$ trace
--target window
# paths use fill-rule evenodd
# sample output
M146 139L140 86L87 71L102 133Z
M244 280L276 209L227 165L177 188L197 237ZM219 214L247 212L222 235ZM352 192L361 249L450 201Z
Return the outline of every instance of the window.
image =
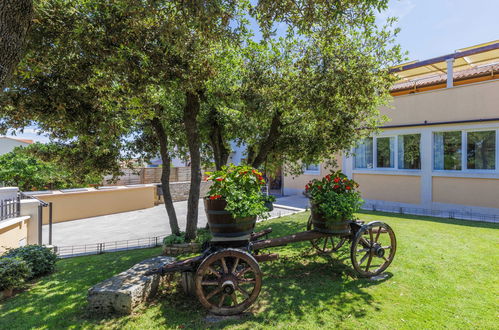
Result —
M355 168L373 168L373 138L369 137L362 140L354 150L355 157L354 158Z
M461 159L462 137L461 131L451 131L449 132L438 132L434 133L434 170L462 170Z
M496 136L496 131L479 131L475 132L467 132L467 169L491 170L495 170Z
M398 169L421 169L421 159L420 148L421 134L409 134L407 135L402 135L398 136Z
M307 164L305 167L305 173L314 174L320 174L320 171L319 164Z
M377 168L394 168L395 164L395 137L381 137L376 139L377 161Z

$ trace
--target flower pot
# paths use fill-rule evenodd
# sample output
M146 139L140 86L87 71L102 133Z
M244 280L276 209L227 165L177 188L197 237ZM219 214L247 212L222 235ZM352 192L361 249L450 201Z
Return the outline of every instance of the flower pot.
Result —
M318 213L317 205L311 203L311 211L313 230L325 233L336 234L350 234L350 220L340 219L329 219Z
M273 210L274 208L273 203L274 202L265 202L264 206L267 208L268 212L274 211Z
M6 299L12 296L13 294L13 288L8 288L10 289L5 289L2 291L0 291L0 300Z
M252 233L256 222L257 216L234 219L230 213L224 209L227 204L225 200L221 199L212 200L207 198L204 199L205 213L206 211L210 232L214 238L233 238L246 236Z

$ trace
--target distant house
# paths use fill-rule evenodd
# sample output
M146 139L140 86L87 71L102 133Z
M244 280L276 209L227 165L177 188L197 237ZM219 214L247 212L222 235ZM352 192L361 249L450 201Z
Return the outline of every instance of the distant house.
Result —
M21 146L25 147L33 143L33 140L24 139L12 138L13 137L0 136L0 155L2 155L10 152L15 148Z

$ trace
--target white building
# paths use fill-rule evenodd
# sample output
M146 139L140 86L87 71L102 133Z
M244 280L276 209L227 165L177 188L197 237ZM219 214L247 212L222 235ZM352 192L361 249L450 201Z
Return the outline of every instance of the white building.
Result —
M10 152L15 148L21 146L25 147L33 143L33 140L23 139L11 138L13 137L0 136L0 155L2 155Z

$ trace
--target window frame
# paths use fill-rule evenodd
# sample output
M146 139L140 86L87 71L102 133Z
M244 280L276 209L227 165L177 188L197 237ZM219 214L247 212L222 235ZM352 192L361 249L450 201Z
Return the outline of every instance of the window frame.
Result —
M463 129L437 129L431 131L431 166L431 171L434 172L440 173L444 172L449 173L459 173L463 171L464 170L463 161L465 156L463 154L464 147L465 143L464 138L464 134ZM436 169L435 166L435 134L438 133L444 133L446 132L461 132L461 169L457 170L440 169Z
M491 127L481 127L477 128L458 128L438 129L432 130L432 150L435 145L435 133L445 132L460 131L461 133L461 170L444 170L446 169L439 170L435 169L435 156L433 151L431 155L432 172L437 173L451 173L455 174L459 173L470 174L476 173L477 174L481 173L486 174L494 174L499 172L499 168L498 164L499 158L499 129ZM468 169L467 158L467 151L468 133L476 132L480 132L483 131L495 131L495 169Z
M321 173L321 164L319 163L315 164L304 164L304 174L315 175L320 175ZM307 167L311 165L315 165L317 166L317 170L309 170Z
M420 158L422 154L421 143L421 132L417 131L411 131L406 133L387 134L383 134L376 136L371 136L373 139L373 148L372 152L373 156L373 168L361 168L355 167L355 154L353 157L353 170L360 173L363 172L377 171L378 172L391 172L395 171L399 174L405 173L410 174L415 174L420 173L423 169L407 169L399 168L399 164L398 157L399 154L398 149L398 142L399 136L415 134L420 134L419 150L420 148ZM394 138L394 167L378 167L377 160L378 153L377 152L377 138L391 138ZM355 151L355 148L352 150ZM422 164L419 165L422 167Z
M422 132L418 131L415 132L407 133L396 134L396 150L397 166L395 169L399 171L409 171L418 172L422 171L422 159L423 155L422 144ZM399 157L399 138L400 136L404 136L407 135L419 135L419 169L409 169L401 168L399 162L398 163Z

